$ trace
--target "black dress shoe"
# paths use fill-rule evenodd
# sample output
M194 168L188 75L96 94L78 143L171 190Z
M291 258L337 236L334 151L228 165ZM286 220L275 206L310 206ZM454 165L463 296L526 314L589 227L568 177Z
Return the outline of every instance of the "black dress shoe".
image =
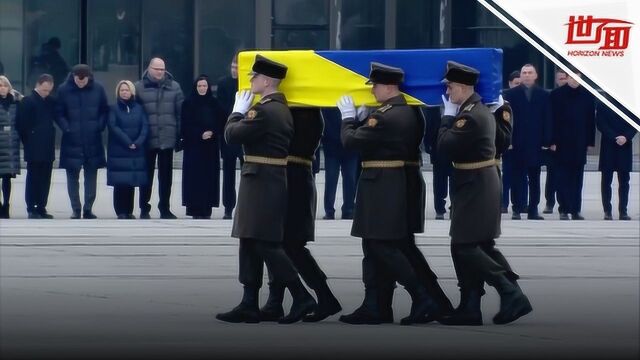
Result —
M128 219L127 214L118 214L117 217L117 219L123 220L121 219L127 219L127 217Z
M232 214L230 213L226 213L225 211L225 214L224 214L222 219L229 220L227 219L232 219Z
M631 217L626 213L621 213L619 216L619 220L631 220Z
M330 303L326 303L319 302L317 308L312 313L308 315L303 318L303 322L318 322L323 320L330 316L334 315L342 310L342 307L336 299L332 299Z
M80 219L81 217L81 215L80 211L73 211L72 216L71 214L70 219Z
M339 321L344 323L356 325L378 325L382 323L381 319L378 313L373 311L366 307L361 306L352 313L347 315L340 316Z
M42 217L39 213L35 212L28 212L28 219L42 219Z
M529 213L527 217L528 220L544 220L544 217L541 216L537 213Z
M323 216L323 220L334 220L335 218L335 217L332 213L331 215L327 214L328 215Z
M559 220L568 220L570 219L568 214L566 213L560 213L559 216Z
M85 211L87 212L83 212L83 219L97 219L97 216L90 211Z
M140 219L150 219L150 215L148 211L142 211L140 214Z
M162 211L161 214L160 218L163 219L177 219L177 217L169 210L165 210L167 211Z
M216 314L216 318L219 320L232 323L259 323L260 321L258 308L254 308L242 303L229 312Z
M127 214L126 217L126 219L131 219L129 220L133 219L136 219L136 217L132 214Z
M579 213L575 213L571 215L572 220L585 220L585 218Z
M39 214L42 219L53 219L54 217L45 210L45 211L40 212Z
M604 215L604 220L611 220L613 219L612 216L611 212L605 212Z
M437 213L435 217L436 220L444 220L444 214L440 213Z
M521 220L521 215L519 213L515 212L512 215L511 219L514 220Z

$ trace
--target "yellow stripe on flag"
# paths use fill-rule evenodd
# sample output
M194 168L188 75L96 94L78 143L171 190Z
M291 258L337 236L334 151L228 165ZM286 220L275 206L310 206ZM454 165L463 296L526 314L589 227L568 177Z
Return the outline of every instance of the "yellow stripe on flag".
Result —
M306 106L335 107L338 100L342 95L351 95L357 106L364 104L368 106L373 106L379 104L371 93L372 85L365 85L367 78L359 74L318 55L312 50L292 50L288 51L244 51L239 53L238 60L238 69L239 89L250 89L250 73L257 53L271 60L284 64L288 67L287 75L280 86L280 90L285 94L290 106ZM424 105L417 99L403 92L408 103L412 105Z

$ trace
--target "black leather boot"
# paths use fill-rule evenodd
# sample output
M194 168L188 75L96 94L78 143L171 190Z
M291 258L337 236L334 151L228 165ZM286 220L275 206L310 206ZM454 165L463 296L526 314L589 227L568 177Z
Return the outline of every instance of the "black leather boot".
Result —
M323 320L330 316L334 315L342 310L342 308L338 300L331 291L325 280L317 289L314 289L318 300L317 306L314 312L308 315L303 318L303 322L318 322Z
M289 314L288 314L277 321L281 324L291 324L300 321L305 316L314 311L317 305L314 299L297 277L294 281L287 285L287 287L292 295L293 301Z
M400 325L410 325L414 323L424 323L428 314L440 313L440 308L431 298L424 287L420 285L407 289L411 296L412 300L410 315L400 320Z
M267 301L264 306L260 310L260 321L277 321L284 316L283 303L285 287L281 285L271 284L269 287L269 295Z
M506 324L514 321L532 311L532 307L528 299L515 281L510 281L506 276L502 274L491 279L490 285L494 286L500 295L500 311L494 316L493 321L496 324Z
M461 289L461 298L459 306L451 313L443 316L438 320L441 324L448 325L455 325L476 326L483 325L481 309L481 298L482 294L480 289Z
M370 325L376 325L381 324L381 320L378 307L378 291L374 288L367 288L365 291L365 297L360 307L350 314L340 316L339 321L350 324L357 325L369 324Z
M220 313L216 315L217 320L234 323L257 323L260 321L258 303L258 296L259 288L245 286L242 300L240 304L230 311L225 313Z

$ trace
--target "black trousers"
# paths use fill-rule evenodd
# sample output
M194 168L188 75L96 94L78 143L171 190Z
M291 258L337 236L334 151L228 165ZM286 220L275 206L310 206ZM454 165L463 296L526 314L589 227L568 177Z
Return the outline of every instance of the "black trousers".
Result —
M44 213L46 210L51 181L52 170L53 162L27 162L27 169L26 180L25 199L28 212Z
M67 181L67 188L73 212L80 212L81 208L85 212L92 212L92 207L96 197L97 179L97 168L88 167L84 167L84 206L82 206L79 191L79 183L80 169L66 169Z
M376 288L393 286L396 281L409 290L414 289L421 284L408 258L402 251L399 244L400 240L393 240L363 239L362 244L363 252L364 256L363 261L363 281L366 288Z
M551 208L555 207L557 195L558 189L558 180L556 159L552 155L548 155L546 167L545 197L547 207Z
M628 171L617 171L618 183L618 200L619 198L618 206L619 214L627 213L627 207L628 203L630 174ZM611 203L612 195L612 190L611 186L613 179L613 171L602 171L601 184L601 193L603 208L605 212L612 212L612 207Z
M2 181L2 187L1 187L3 195L2 197L2 201L3 201L0 205L7 206L9 206L11 193L11 183L12 175L2 175L0 178Z
M495 246L495 242L493 239L483 243L473 244L451 244L451 251L454 267L458 280L458 285L462 291L468 291L471 289L477 289L484 293L483 284L485 281L491 285L495 278L502 275L513 281L520 278L512 269L504 256Z
M559 211L563 213L577 214L581 211L582 201L582 195L584 171L584 165L566 164L559 164L556 170L557 178L557 191L559 206Z
M292 262L286 254L281 243L247 238L241 238L239 248L239 280L245 287L258 288L262 287L263 275L263 264L266 264L268 270L272 277L274 283L282 284L286 286L294 282L298 279L298 273Z
M154 173L156 166L156 158L157 160L159 191L159 202L158 207L161 212L169 211L170 207L170 200L172 184L173 158L174 149L150 149L146 151L146 160L148 179L148 185L144 186L140 188L140 194L139 205L141 212L149 212L151 208L149 203L151 198L152 186L154 178Z
M540 178L541 170L540 166L526 167L521 166L514 163L512 167L511 192L512 196L513 212L520 213L524 213L537 214L539 205L541 192L540 183Z
M231 214L236 205L236 159L240 160L240 167L242 167L244 160L241 152L234 152L229 150L229 151L222 151L223 169L223 175L222 198L223 205L225 208L225 213Z
M113 191L113 199L114 209L117 215L128 215L133 213L134 201L135 187L124 185L115 185Z
M285 241L284 246L285 253L290 259L304 281L310 288L317 291L323 288L326 284L327 276L322 270L304 242Z

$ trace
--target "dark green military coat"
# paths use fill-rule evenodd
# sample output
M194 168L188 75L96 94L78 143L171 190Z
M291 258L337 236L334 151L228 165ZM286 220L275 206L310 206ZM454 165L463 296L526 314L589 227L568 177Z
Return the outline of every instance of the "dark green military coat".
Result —
M469 170L453 169L453 178L455 194L452 202L450 235L454 244L482 243L499 237L500 233L501 209L501 185L499 175L495 165L477 169ZM496 154L496 120L487 107L482 103L479 95L475 93L460 107L459 113L455 117L447 116L443 117L438 139L438 150L446 153L453 163L472 163L494 159Z
M286 243L305 243L314 240L314 236L317 196L314 178L311 165L306 165L290 160L287 166L287 177L288 203L284 237ZM290 145L289 155L305 159L311 162L318 147L323 133L324 123L318 108L292 108L291 112L293 117L295 133Z
M287 209L287 181L286 166L257 164L245 161L241 171L241 176L238 194L238 201L234 218L232 236L238 238L250 238L268 241L283 242L284 226ZM275 93L266 96L248 111L246 116L239 113L232 113L229 117L225 130L225 139L228 144L242 144L245 155L283 159L287 157L291 140L294 134L293 121L285 96L281 93Z
M363 168L358 181L353 225L350 235L367 239L375 239L396 240L403 239L417 226L409 219L408 212L408 176L405 167L396 168ZM355 119L345 119L342 124L341 140L345 149L357 151L363 161L386 160L407 160L415 158L417 135L421 129L414 110L407 106L405 98L401 95L390 99L370 115L362 124Z

